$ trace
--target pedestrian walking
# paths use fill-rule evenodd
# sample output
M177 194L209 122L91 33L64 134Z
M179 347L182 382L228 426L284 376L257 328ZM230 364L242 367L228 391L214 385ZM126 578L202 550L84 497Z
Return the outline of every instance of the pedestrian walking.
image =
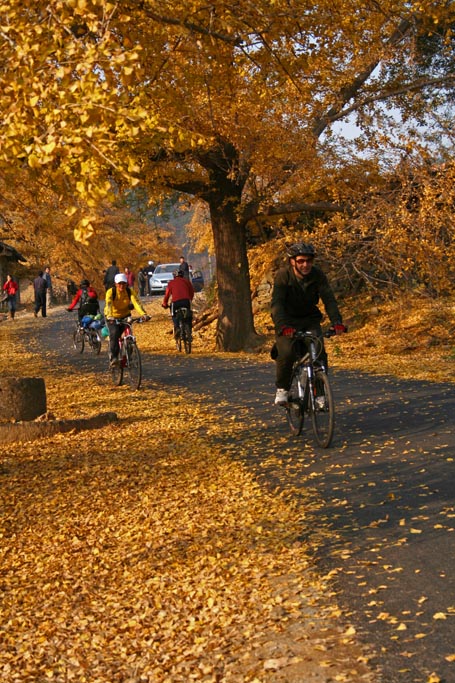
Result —
M119 268L115 259L112 261L110 266L106 269L103 282L106 291L114 286L115 276L120 272Z
M179 270L181 270L183 274L184 279L190 281L190 277L189 266L184 257L185 256L181 256L179 260L180 264L179 265Z
M134 288L135 280L135 275L131 270L129 267L125 267L124 271L127 278L127 286L131 288Z
M145 273L143 269L138 270L138 277L139 293L141 297L145 296L146 294L147 278Z
M7 279L3 286L3 291L5 292L7 299L6 299L9 312L11 319L14 319L16 310L16 304L17 294L19 287L17 282L13 278L10 274L7 274Z
M146 284L147 288L147 292L150 296L152 294L150 281L153 274L155 270L155 265L153 260L149 260L147 265L144 269L147 281Z
M50 272L50 267L46 266L43 276L46 281L47 285L46 294L46 308L50 308L52 304L52 296L53 292L52 287L52 278Z
M35 279L34 278L33 284L35 296L34 316L38 318L38 312L41 310L42 317L46 317L47 313L46 308L46 297L47 283L43 275L43 271L40 271Z

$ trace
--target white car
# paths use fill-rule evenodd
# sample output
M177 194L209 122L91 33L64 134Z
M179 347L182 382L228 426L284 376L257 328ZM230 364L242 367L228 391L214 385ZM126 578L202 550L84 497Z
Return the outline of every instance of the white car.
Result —
M179 270L180 264L178 263L169 263L165 264L161 264L157 265L150 279L150 294L161 294L165 292L168 282L173 279L173 275L174 271Z

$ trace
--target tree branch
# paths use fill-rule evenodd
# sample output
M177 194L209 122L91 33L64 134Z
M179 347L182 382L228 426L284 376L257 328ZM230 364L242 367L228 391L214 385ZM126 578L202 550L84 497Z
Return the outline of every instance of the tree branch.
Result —
M346 103L357 95L360 89L368 79L382 60L378 59L372 62L356 77L352 80L351 84L340 89L337 99L338 104L334 105L324 114L316 119L313 125L313 134L318 138L324 131L331 122L338 120L347 116L347 110L342 110ZM402 20L386 42L386 47L393 47L399 43L405 36L409 32L411 25L408 20Z

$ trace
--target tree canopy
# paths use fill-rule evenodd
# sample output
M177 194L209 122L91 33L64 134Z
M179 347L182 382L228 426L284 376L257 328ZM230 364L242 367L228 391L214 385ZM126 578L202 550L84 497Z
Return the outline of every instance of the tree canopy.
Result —
M216 255L219 302L218 347L236 351L254 341L247 254L248 224L254 219L279 215L296 216L305 211L331 212L344 209L347 196L340 180L344 161L337 137L330 132L333 124L350 116L369 133L365 140L371 153L391 142L385 128L396 127L398 111L406 123L425 120L430 135L430 116L437 112L440 126L445 124L444 107L453 98L453 41L454 11L452 2L386 0L382 3L336 0L311 3L304 0L241 0L204 3L199 0L160 0L109 2L105 0L5 0L0 9L2 55L0 59L1 111L4 124L0 133L1 163L22 165L52 175L54 186L71 199L66 210L79 240L86 241L96 229L96 211L101 202L128 187L142 187L153 200L178 191L205 202L209 209Z

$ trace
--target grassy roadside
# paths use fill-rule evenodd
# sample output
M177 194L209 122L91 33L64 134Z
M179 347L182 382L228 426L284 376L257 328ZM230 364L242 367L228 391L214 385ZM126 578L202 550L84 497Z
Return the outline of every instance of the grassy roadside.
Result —
M231 427L220 422L214 407L188 392L171 392L154 385L134 394L126 387L115 389L71 364L56 366L52 352L40 356L30 343L31 325L47 323L24 318L0 326L2 346L11 350L7 373L45 377L50 411L58 418L83 416L114 409L120 417L118 424L90 432L63 434L37 441L0 446L2 584L0 669L4 683L68 682L115 683L211 681L235 682L374 681L353 630L340 613L328 577L317 576L301 540L305 519L304 501L295 506L286 495L275 496L262 489L248 470L219 451L212 436ZM153 323L138 330L142 350L171 351L168 316L157 309ZM204 340L195 341L195 352L203 354Z

